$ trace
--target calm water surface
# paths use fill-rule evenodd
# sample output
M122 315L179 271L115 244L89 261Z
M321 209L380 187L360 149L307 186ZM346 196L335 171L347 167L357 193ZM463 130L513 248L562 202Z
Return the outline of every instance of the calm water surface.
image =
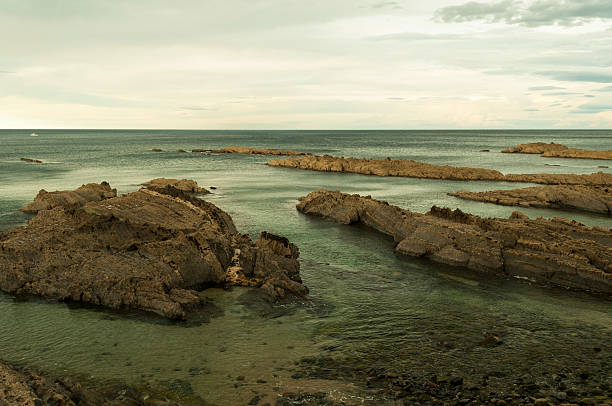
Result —
M523 142L552 141L588 149L612 149L612 131L401 131L327 132L297 131L276 132L222 131L38 131L39 137L28 137L29 131L0 130L0 231L25 223L29 217L16 209L33 199L39 189L71 189L88 182L109 181L120 193L135 191L141 182L157 177L192 178L204 187L216 186L215 193L205 197L232 215L238 229L255 237L262 229L284 235L300 247L303 280L310 289L312 304L290 304L271 310L256 304L245 304L244 289L208 290L209 298L223 311L200 326L169 323L147 315L114 313L108 311L33 300L22 301L0 293L0 358L36 367L48 372L84 377L99 385L118 379L131 384L144 383L178 392L197 394L213 404L227 405L245 403L257 393L272 403L279 392L324 391L339 399L373 399L349 382L290 378L296 371L296 362L306 357L332 357L339 360L378 359L392 367L410 368L417 374L439 373L472 375L494 372L501 376L528 373L535 368L552 372L564 367L599 368L610 361L612 318L609 298L534 285L523 281L492 278L424 261L394 256L392 242L363 228L338 225L301 215L294 209L298 197L320 188L364 194L422 213L435 204L464 210L478 215L507 217L514 208L460 200L446 195L450 191L519 187L515 184L488 182L457 182L325 173L266 167L267 156L179 154L176 149L215 148L231 145L285 148L344 156L406 158L432 163L497 169L505 173L593 173L606 161L542 158L536 155L500 154L500 149ZM612 227L610 217L537 209L520 209L532 218L560 216L608 228ZM501 336L505 344L491 349L476 345L487 331ZM44 164L26 164L19 157L42 159ZM155 146L166 152L151 152Z

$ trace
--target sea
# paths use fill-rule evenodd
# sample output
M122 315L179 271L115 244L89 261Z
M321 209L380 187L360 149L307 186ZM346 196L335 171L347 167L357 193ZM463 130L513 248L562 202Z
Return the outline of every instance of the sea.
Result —
M532 185L484 181L464 182L317 172L265 166L274 157L233 154L179 153L178 149L213 149L232 145L286 149L348 157L408 159L436 164L496 169L504 173L612 173L608 161L550 158L533 155L500 153L501 149L528 142L554 142L585 149L612 149L612 130L438 131L259 131L141 130L0 130L0 232L26 224L31 216L18 211L42 189L49 191L73 189L85 183L107 181L121 193L136 191L144 181L158 177L194 179L203 187L216 187L206 199L230 214L239 230L256 238L262 230L286 236L300 248L301 277L310 290L309 304L298 301L271 306L250 298L245 288L209 289L206 294L218 310L202 323L168 322L147 314L118 312L87 306L16 297L0 292L0 358L18 365L26 365L53 375L76 377L96 387L122 384L159 388L186 399L198 396L215 405L245 404L259 396L261 404L273 404L287 393L325 393L328 398L348 404L401 404L356 383L350 368L408 371L415 376L460 377L479 383L486 375L492 388L505 391L514 378L583 370L596 374L611 366L612 308L609 297L490 275L395 255L392 240L362 227L341 225L298 213L295 208L299 197L321 188L371 196L413 211L426 212L435 204L487 217L508 217L516 208L457 199L447 194L459 190L483 191ZM568 211L519 208L528 217L562 217L612 229L612 217ZM489 333L501 338L501 345L486 346L479 344ZM309 374L308 364L326 365L326 373ZM41 164L20 161L22 157L42 160Z

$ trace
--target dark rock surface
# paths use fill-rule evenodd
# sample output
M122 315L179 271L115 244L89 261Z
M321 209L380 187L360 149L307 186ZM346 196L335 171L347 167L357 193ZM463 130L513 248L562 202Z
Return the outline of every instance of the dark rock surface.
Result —
M492 203L501 205L527 207L558 209L569 209L610 215L612 211L612 188L602 186L555 185L551 186L532 187L507 190L499 190L480 192L460 191L448 194L463 199Z
M444 165L437 165L409 160L375 159L363 159L326 156L305 156L283 159L275 159L268 162L269 166L311 170L327 172L342 172L381 176L391 176L465 181L472 180L480 180L518 182L545 184L612 185L612 174L599 172L586 175L572 174L504 174L495 170L479 168L456 167Z
M372 198L346 194L336 191L318 190L302 198L296 208L302 213L324 217L345 224L361 223L394 238L397 252L408 256L425 257L433 261L475 270L529 278L538 281L569 287L608 293L612 293L612 230L596 227L588 227L576 222L560 218L531 220L515 216L510 219L483 218L458 211L433 207L428 214L414 213Z
M283 150L271 148L252 148L236 146L231 146L215 150L211 150L211 152L216 153L236 153L243 154L266 155L285 155L290 156L311 155L307 153L303 153L293 150Z
M208 286L259 286L274 299L282 298L291 293L304 298L308 291L299 278L298 248L283 237L263 232L255 243L248 236L239 234L230 216L216 206L170 185L141 190L118 197L105 181L98 185L90 184L71 192L58 192L47 199L48 193L38 193L41 204L29 210L38 214L23 227L17 227L0 234L0 290L16 295L33 295L55 300L81 302L117 309L140 310L152 312L171 319L185 319L189 313L202 307L205 301L200 291Z

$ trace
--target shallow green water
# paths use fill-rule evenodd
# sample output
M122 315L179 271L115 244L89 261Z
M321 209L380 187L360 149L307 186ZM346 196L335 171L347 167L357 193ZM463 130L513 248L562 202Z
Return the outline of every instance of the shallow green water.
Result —
M612 318L609 298L532 285L524 281L492 278L423 261L394 256L391 241L366 229L339 225L303 216L295 210L296 198L320 187L367 195L422 213L435 204L487 216L508 216L515 208L459 200L445 194L452 191L519 187L515 184L488 182L457 182L325 173L266 167L266 157L172 153L179 148L214 148L231 145L286 148L345 156L408 158L432 163L500 169L504 173L592 173L605 161L555 159L494 152L515 144L534 141L551 141L589 149L612 149L612 132L351 132L39 131L39 137L28 137L29 131L0 131L0 136L0 231L25 223L28 217L16 209L33 198L41 187L50 190L74 188L84 183L107 180L121 192L135 191L140 183L154 177L192 178L205 187L218 187L207 199L231 214L238 228L255 236L263 229L286 236L300 247L303 280L310 289L312 304L291 304L277 314L262 316L258 306L243 305L243 289L209 291L209 297L224 313L197 327L168 323L149 316L118 314L101 310L37 301L19 301L0 293L0 357L55 373L89 377L100 384L117 378L134 385L143 382L197 394L215 404L237 404L248 401L257 391L274 400L276 393L301 389L370 396L340 382L290 378L302 357L331 356L338 359L361 359L410 369L419 374L477 375L487 372L520 375L534 369L553 371L563 368L599 368L609 364ZM537 209L520 209L531 217L563 216L591 225L612 227L610 217ZM491 349L476 345L487 331L501 336L505 344ZM42 159L41 166L18 161L20 157ZM171 152L151 152L154 146Z

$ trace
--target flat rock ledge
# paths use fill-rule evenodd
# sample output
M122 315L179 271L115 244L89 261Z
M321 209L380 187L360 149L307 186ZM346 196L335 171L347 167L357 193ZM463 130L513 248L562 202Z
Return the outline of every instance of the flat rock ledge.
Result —
M612 294L612 231L598 227L588 227L576 222L560 218L530 220L520 213L513 213L510 219L492 218L483 218L465 213L435 206L426 214L414 213L372 198L346 194L337 191L317 190L300 199L296 209L305 214L318 216L345 224L361 223L393 238L396 244L395 251L408 256L427 258L435 262L456 266L466 267L473 270L528 278L535 281Z
M464 199L478 201L508 206L575 210L610 215L612 214L612 188L603 186L555 185L513 189L509 190L497 190L481 192L474 192L462 190L448 195Z
M242 154L265 155L290 156L310 155L309 153L305 153L292 150L285 150L269 148L252 148L236 146L230 146L219 149L214 150L210 150L210 152L215 153L227 153Z
M330 155L318 156L314 155L283 159L275 159L268 162L269 166L330 172L342 172L381 176L391 176L462 181L476 180L518 182L544 184L600 185L612 185L612 174L599 172L586 175L572 174L503 174L496 170L478 168L458 167L430 164L411 160L373 159L335 157Z
M520 144L514 147L505 149L500 152L505 153L514 153L535 154L539 154L543 157L572 158L583 159L612 160L612 150L587 150L575 148L570 148L562 144L537 142L538 143L532 143Z
M80 302L104 306L114 309L142 310L173 319L183 319L206 303L201 291L207 287L248 286L260 288L274 300L292 294L304 298L308 291L299 277L299 249L283 237L265 232L254 243L248 235L239 234L230 216L214 205L172 186L147 188L120 196L106 182L85 185L73 191L49 193L40 193L27 211L37 214L25 226L12 229L0 234L0 289L13 295L33 295L54 300Z

